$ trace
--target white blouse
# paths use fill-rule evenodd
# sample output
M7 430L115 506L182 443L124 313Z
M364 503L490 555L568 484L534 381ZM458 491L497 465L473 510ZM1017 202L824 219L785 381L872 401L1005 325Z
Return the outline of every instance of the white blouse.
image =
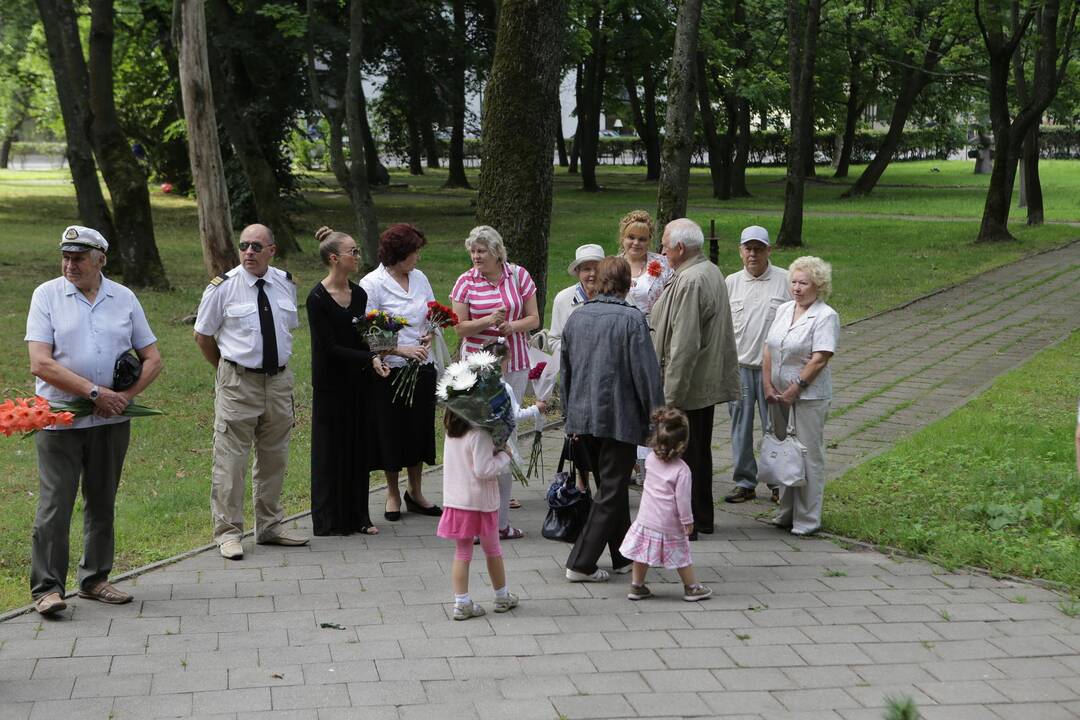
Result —
M361 279L359 284L367 294L367 302L366 311L379 310L405 318L409 324L398 333L398 344L402 346L419 345L421 336L425 333L428 308L427 303L435 300L432 288L424 273L414 268L409 274L409 292L404 291L381 263L377 268ZM385 360L391 367L402 366L408 361L395 355L387 355ZM433 362L430 354L426 362Z
M771 369L771 383L777 392L783 392L796 380L814 352L836 352L840 331L839 317L835 310L819 299L812 304L796 322L792 323L796 303L792 301L785 303L777 309L774 321L766 338L766 349L769 354ZM799 400L832 399L831 369L827 364L810 385L801 392Z

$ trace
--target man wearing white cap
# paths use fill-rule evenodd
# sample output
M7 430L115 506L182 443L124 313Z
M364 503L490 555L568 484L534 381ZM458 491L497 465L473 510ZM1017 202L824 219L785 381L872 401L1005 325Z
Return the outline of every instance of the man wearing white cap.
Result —
M772 265L769 260L772 250L767 229L756 225L743 229L740 239L740 254L744 269L726 277L738 353L741 388L741 398L729 403L733 456L733 476L737 486L724 498L727 503L739 503L756 498L757 466L754 451L754 412L756 403L763 432L771 426L762 381L762 357L765 338L772 324L778 306L792 299L786 270ZM779 500L779 487L770 487L774 503Z
M81 481L84 504L84 550L77 574L78 596L110 604L128 603L133 597L107 582L114 561L114 503L130 436L129 418L122 414L129 403L156 378L161 368L160 354L142 308L133 291L103 277L108 242L94 229L70 225L61 236L62 275L35 288L29 311L26 334L32 374L37 377L36 394L54 402L69 402L81 397L93 401L94 413L77 419L68 427L52 427L35 435L39 473L39 500L32 532L30 584L36 610L45 616L66 608L64 597L68 567L70 522ZM120 391L114 380L119 358L134 349L142 363L134 383Z

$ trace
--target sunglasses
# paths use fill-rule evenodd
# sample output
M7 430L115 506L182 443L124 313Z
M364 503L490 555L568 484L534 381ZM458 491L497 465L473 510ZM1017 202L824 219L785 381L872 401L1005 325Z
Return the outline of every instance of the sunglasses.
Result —
M345 252L338 253L336 254L343 255L349 255L353 257L359 257L361 253L359 248L355 247Z
M249 249L256 254L261 253L264 248L269 247L257 242L240 242L238 245L240 251L244 252Z

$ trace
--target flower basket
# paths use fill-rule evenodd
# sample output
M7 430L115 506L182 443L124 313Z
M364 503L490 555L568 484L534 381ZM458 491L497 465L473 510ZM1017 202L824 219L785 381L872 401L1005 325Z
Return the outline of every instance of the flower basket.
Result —
M377 327L373 325L368 327L364 333L364 337L369 348L373 352L381 352L393 350L398 346L398 332Z

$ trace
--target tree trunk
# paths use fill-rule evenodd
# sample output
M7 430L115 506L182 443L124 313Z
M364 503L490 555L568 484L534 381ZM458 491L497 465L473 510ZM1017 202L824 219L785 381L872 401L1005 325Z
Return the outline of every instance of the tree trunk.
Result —
M420 121L421 135L423 140L428 169L440 169L440 153L433 126L431 122L427 120Z
M684 217L686 213L695 104L695 61L702 4L701 0L683 0L678 10L673 51L668 74L668 103L661 159L661 173L658 186L657 236L662 238L663 228L672 220Z
M989 95L990 116L993 133L993 164L978 238L978 242L1015 240L1007 226L1010 209L1012 184L1017 158L1016 154L1010 143L1010 123L1008 101L1008 80L1011 52L994 54L990 56Z
M66 154L75 188L80 221L86 226L98 230L108 239L116 237L113 220L99 183L91 138L91 112L89 106L89 79L72 5L64 0L36 0L45 33L48 54L64 124L67 147Z
M465 53L467 40L466 35L466 17L465 0L453 0L453 10L454 32L452 42L452 83L451 116L452 126L449 150L448 175L444 188L470 188L464 166L464 131L466 108L466 70Z
M568 167L569 161L565 140L562 129L562 114L561 101L557 93L554 107L556 127L556 145L559 167Z
M644 147L646 162L646 181L654 181L659 179L660 171L660 141L657 125L655 94L655 78L651 67L645 69L643 78L644 108L639 97L636 79L628 70L624 76L624 86L627 91L632 120L636 132Z
M191 169L196 191L196 199L204 265L208 276L213 277L238 265L239 257L232 239L230 202L224 174L209 67L204 0L175 0L173 24L179 56L179 73Z
M419 120L411 110L406 116L407 128L409 169L410 175L423 175L423 161L422 140Z
M596 167L598 159L600 121L603 107L603 97L606 68L605 0L599 0L589 20L589 32L592 44L592 51L584 60L585 76L583 88L584 107L579 106L580 146L580 162L583 190L590 192L600 191L596 178Z
M708 153L708 161L712 186L712 194L715 199L725 200L730 198L730 157L731 149L718 135L708 84L705 54L698 50L695 65L699 107L701 115L703 133ZM725 167L725 157L727 162Z
M801 246L804 204L805 180L804 172L809 157L812 163L813 150L813 90L821 0L808 0L804 16L799 0L788 0L789 72L791 87L791 147L788 158L785 186L785 201L783 218L778 236L778 245L788 247Z
M746 182L746 171L751 145L750 123L751 117L750 103L743 88L736 87L734 91L735 95L735 121L734 156L731 168L731 197L750 197ZM736 29L734 48L738 53L735 65L737 71L747 71L753 61L752 46L746 18L745 3L741 0L735 0L732 9L732 20Z
M378 230L375 209L370 193L365 153L354 145L350 157L349 169L351 180L350 201L356 224L356 233L354 237L361 249L363 264L368 270L378 266ZM366 116L362 87L363 41L363 0L350 0L350 42L345 101L347 116L347 128L350 139L364 137L363 126Z
M746 181L746 169L748 164L751 145L751 132L750 125L751 113L749 100L739 95L736 99L736 129L735 150L731 175L731 196L736 198L741 197L750 197Z
M360 118L360 126L366 170L369 185L384 185L389 183L389 174L387 168L382 164L378 154L378 147L372 131L368 117L366 103L366 97L361 85L357 96L359 105Z
M568 174L579 174L579 169L581 140L582 132L582 114L584 105L583 88L584 67L580 62L576 67L575 80L575 111L576 119L575 130L570 151Z
M834 173L834 178L847 178L848 174L858 120L861 109L861 55L856 53L852 55L849 73L849 86L846 107L844 131L842 135L841 146L836 169Z
M116 225L116 251L110 255L119 259L118 265L126 284L136 287L168 288L168 280L157 249L146 174L138 163L120 126L116 111L113 88L114 0L91 0L91 23L89 41L89 97L93 120L92 129L97 155L112 201Z
M10 160L10 155L13 143L16 138L16 134L13 131L4 137L2 144L0 144L0 169L8 169Z
M342 108L327 117L330 135L329 142L330 165L336 179L347 195L351 195L351 185L352 181L348 163L344 151L344 134L345 114Z
M932 37L921 63L917 68L912 63L903 71L900 92L894 104L888 130L873 158L853 185L840 196L844 198L868 195L872 191L890 163L902 139L904 128L919 95L931 80L930 72L937 66L941 57L942 35Z
M1044 224L1044 215L1043 196L1039 171L1039 127L1037 123L1032 125L1024 141L1022 153L1023 170L1026 189L1027 211L1027 224L1034 226Z
M546 278L553 178L552 150L557 124L552 112L535 112L536 108L553 108L558 91L567 0L502 0L494 56L484 107L485 126L476 221L492 226L502 234L511 260L524 266L531 274L537 286L537 303L541 313L541 325L546 301ZM537 37L547 39L537 44Z

